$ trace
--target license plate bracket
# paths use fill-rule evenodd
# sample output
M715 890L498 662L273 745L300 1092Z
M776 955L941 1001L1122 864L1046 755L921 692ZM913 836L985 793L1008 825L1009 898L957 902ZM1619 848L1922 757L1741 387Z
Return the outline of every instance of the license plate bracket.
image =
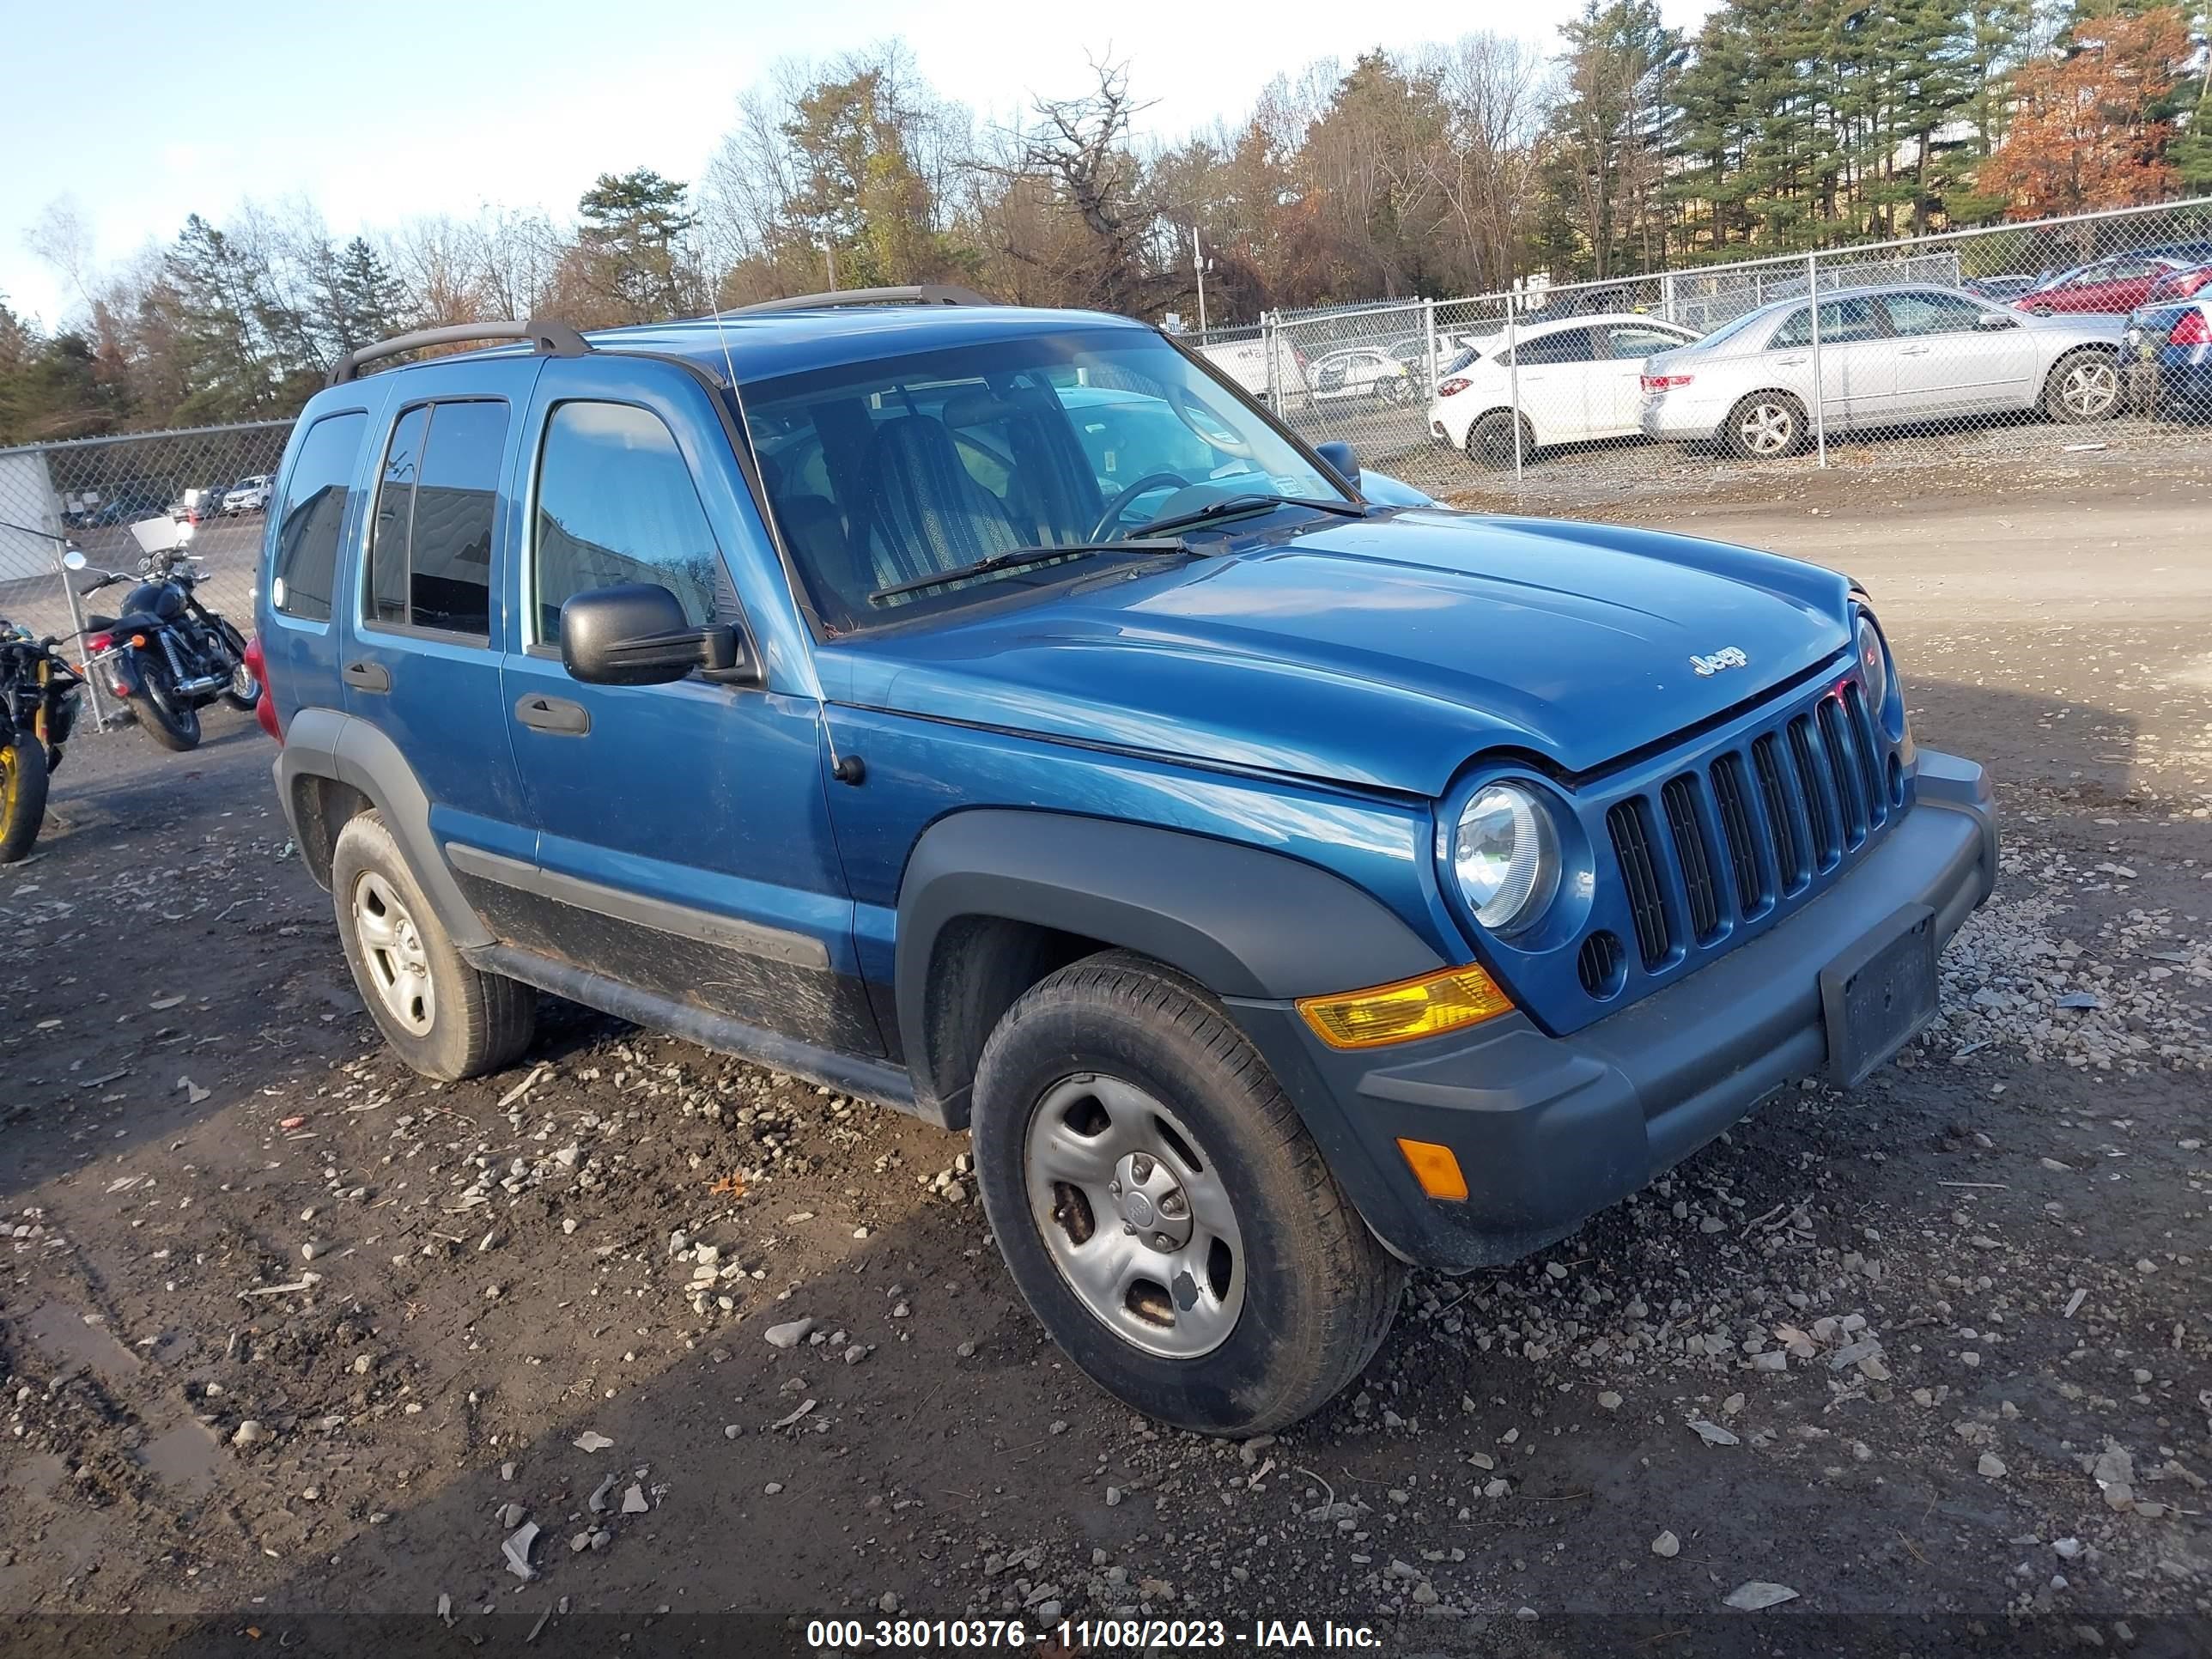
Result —
M1827 1039L1829 1079L1839 1087L1854 1087L1911 1041L1933 1018L1937 1005L1934 910L1925 903L1904 906L1833 959L1820 973L1819 983Z

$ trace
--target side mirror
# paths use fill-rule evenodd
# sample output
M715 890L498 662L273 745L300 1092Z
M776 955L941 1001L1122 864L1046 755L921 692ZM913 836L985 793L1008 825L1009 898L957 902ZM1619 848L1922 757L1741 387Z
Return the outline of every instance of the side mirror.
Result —
M758 677L734 628L725 623L699 628L690 623L678 600L668 589L654 584L630 583L586 591L567 600L561 611L561 646L564 666L572 678L588 684L636 685L672 683L696 669L724 683L756 684Z
M62 556L62 564L65 569L74 571L87 568L88 562L85 556L80 549L72 545L66 548Z
M1332 468L1349 488L1358 489L1361 475L1360 466L1352 445L1341 440L1332 440L1316 445L1316 453Z
M1976 327L1984 331L1999 331L2015 328L2020 325L2016 318L1999 313L1985 312L1978 316Z

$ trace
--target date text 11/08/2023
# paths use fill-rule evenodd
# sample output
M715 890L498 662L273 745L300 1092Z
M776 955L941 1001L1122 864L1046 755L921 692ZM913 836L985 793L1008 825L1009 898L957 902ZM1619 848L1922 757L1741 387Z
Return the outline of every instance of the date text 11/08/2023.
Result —
M809 1621L805 1632L808 1647L831 1651L982 1650L1041 1647L1051 1651L1089 1654L1213 1650L1376 1650L1382 1646L1380 1635L1367 1626L1297 1619L1261 1619L1239 1627L1218 1620L1108 1619L1059 1621L1048 1626L1030 1626L1019 1620L971 1619L817 1620Z

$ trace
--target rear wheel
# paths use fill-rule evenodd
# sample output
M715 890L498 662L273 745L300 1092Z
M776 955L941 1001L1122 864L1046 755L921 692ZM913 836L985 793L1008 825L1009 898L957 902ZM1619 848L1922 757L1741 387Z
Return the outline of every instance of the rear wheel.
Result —
M178 693L165 663L149 651L141 653L137 665L141 696L136 700L144 710L143 727L156 744L173 751L184 752L196 749L202 738L198 707Z
M1140 957L1111 951L1063 968L1018 998L987 1042L975 1084L973 1125L980 1183L993 1228L1016 1283L1054 1340L1099 1385L1147 1414L1199 1432L1245 1435L1287 1425L1318 1409L1356 1376L1380 1344L1394 1315L1402 1272L1368 1231L1261 1058L1216 1003L1194 984Z
M1516 416L1508 410L1495 410L1479 416L1470 426L1464 446L1468 458L1476 466L1491 471L1510 470L1516 463ZM1523 462L1534 453L1533 430L1524 416L1518 420L1520 436L1519 454Z
M15 732L0 750L0 864L12 863L27 856L41 827L47 795L48 773L46 750L37 737L29 732Z
M236 629L226 620L217 618L217 626L226 646L236 663L229 682L221 695L228 706L244 712L252 712L258 703L263 690L258 678L245 663L246 642Z
M2093 348L2070 353L2056 364L2047 377L2042 403L2050 419L2063 423L2084 423L2111 418L2119 410L2120 392L2117 360L2113 353Z
M358 989L386 1040L410 1066L426 1076L453 1081L503 1068L526 1051L533 1037L538 994L520 982L471 967L451 943L381 817L370 811L347 821L333 848L331 888L339 932Z
M1748 395L1734 406L1721 434L1725 448L1741 459L1777 459L1796 453L1807 440L1808 428L1805 407L1795 395L1778 392L1761 392Z

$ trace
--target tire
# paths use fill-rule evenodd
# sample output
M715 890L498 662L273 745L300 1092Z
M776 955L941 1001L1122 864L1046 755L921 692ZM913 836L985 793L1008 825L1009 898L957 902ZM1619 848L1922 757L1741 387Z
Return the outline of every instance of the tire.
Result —
M1478 467L1488 471L1510 470L1515 464L1514 416L1509 410L1489 410L1471 423L1463 447L1469 460ZM1524 465L1534 451L1533 430L1524 416L1519 422L1521 432L1520 454Z
M201 740L201 725L197 707L176 694L167 668L149 651L139 653L138 675L141 695L132 701L144 710L143 728L157 744L173 752L187 752L196 748Z
M1322 1407L1357 1376L1380 1345L1395 1311L1403 1271L1369 1232L1260 1055L1214 1000L1193 982L1141 957L1117 951L1089 957L1051 975L1017 1000L986 1042L975 1084L972 1126L980 1186L993 1229L1016 1284L1053 1339L1094 1382L1139 1411L1182 1429L1245 1437L1295 1423ZM1096 1273L1094 1290L1078 1291L1078 1276Z
M453 1081L505 1068L526 1050L533 1038L538 997L532 987L471 967L453 947L383 819L372 811L348 820L338 836L332 854L331 890L338 930L360 995L391 1046L414 1071L434 1079Z
M1778 459L1799 452L1808 440L1809 428L1806 410L1801 400L1788 392L1770 391L1751 393L1739 401L1731 410L1719 435L1723 447L1734 458L1748 460Z
M2120 410L2120 388L2117 354L2093 347L2070 352L2056 363L2047 376L2041 401L2045 413L2053 422L2064 424L2081 424L2113 418Z
M242 712L253 712L263 694L263 686L244 663L246 643L237 629L226 620L217 618L216 625L227 647L239 662L229 684L220 695L222 702L229 707Z
M0 864L15 863L28 855L41 828L47 798L48 771L46 750L33 733L18 731L0 750Z

